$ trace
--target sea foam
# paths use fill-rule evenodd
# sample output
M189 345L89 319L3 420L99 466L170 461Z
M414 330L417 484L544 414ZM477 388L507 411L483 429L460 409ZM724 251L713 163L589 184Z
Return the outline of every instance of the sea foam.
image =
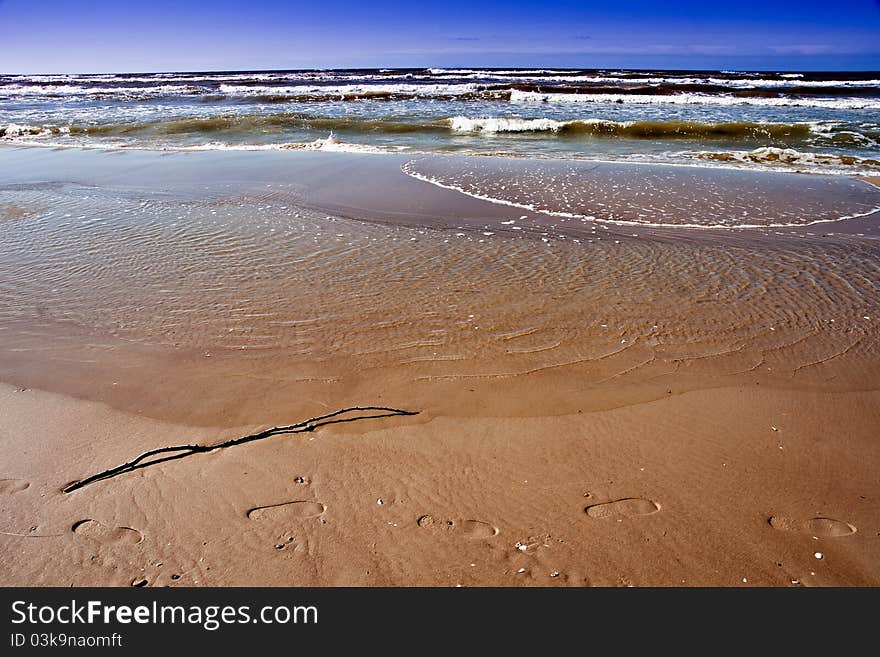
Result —
M880 109L880 100L855 98L811 98L777 97L772 98L684 93L668 95L615 94L544 93L540 92L513 90L510 95L510 103L590 103L594 104L605 103L661 105L719 105L726 106L749 105L769 107L808 107L855 110L864 109Z

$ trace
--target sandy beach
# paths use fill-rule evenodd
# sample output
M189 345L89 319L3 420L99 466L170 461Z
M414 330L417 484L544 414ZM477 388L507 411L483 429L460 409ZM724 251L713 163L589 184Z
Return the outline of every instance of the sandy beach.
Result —
M880 390L880 266L875 187L848 177L591 164L575 170L499 160L308 152L156 152L2 147L0 165L9 172L0 189L0 581L3 585L238 586L875 586L880 584ZM155 449L178 445L216 445L278 425L292 424L349 407L389 407L414 414L351 411L310 431L287 433L138 467L66 492L64 488ZM585 191L612 199L618 222L557 214L541 194L549 175L570 182L569 205ZM713 205L734 207L758 227L736 229L710 208L706 227L676 226L676 218ZM668 213L665 225L638 223L641 199L636 179ZM779 225L752 200L784 217L823 218ZM477 183L507 203L489 202L472 193Z

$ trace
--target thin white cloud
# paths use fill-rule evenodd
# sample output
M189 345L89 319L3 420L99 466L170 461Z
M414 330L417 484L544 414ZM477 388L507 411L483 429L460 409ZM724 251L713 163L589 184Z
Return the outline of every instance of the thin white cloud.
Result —
M843 52L841 49L829 44L794 44L790 45L772 46L769 49L776 53L785 54L809 55L830 54Z

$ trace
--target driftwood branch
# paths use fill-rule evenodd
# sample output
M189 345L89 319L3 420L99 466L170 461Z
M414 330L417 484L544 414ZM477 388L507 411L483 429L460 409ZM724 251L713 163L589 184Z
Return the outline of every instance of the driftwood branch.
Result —
M183 458L200 453L205 453L267 438L278 434L311 432L320 427L332 424L387 417L417 415L419 411L409 411L388 407L372 406L348 407L323 415L318 416L293 424L277 426L220 443L209 445L194 444L164 447L150 450L125 463L71 483L62 489L66 494L82 488L92 483L168 461ZM371 413L367 415L358 415L351 417L339 417L348 413ZM157 456L161 458L148 460Z

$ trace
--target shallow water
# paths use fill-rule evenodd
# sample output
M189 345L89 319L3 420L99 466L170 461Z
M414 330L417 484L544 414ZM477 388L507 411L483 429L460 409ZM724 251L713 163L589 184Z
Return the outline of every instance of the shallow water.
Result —
M771 174L728 170L710 171L693 168L615 164L586 164L574 161L552 162L474 158L425 158L411 160L403 165L403 172L425 181L497 203L566 218L639 226L726 227L778 227L812 225L872 214L880 209L880 190L864 182L842 177Z
M517 384L534 376L577 373L575 391L651 381L662 387L671 375L780 376L787 385L818 385L860 389L877 383L880 283L880 244L875 238L844 234L828 237L760 231L646 231L595 222L572 229L556 218L491 204L403 176L398 158L313 154L246 154L253 166L241 168L243 155L179 154L169 158L156 154L49 153L41 150L7 153L22 162L20 178L27 178L29 156L43 181L9 183L0 187L0 374L32 385L77 387L84 396L107 395L125 371L143 368L122 404L145 405L143 386L157 377L173 389L198 371L208 389L228 386L243 400L256 381L303 385L318 399L346 396L359 381L416 394L417 387L459 382ZM417 205L424 189L439 195L436 208L424 207L419 221L375 222L342 217L319 207L301 188L336 173L355 181L377 169L398 182L398 208ZM686 192L663 196L662 189L679 189L665 178L652 202L686 200ZM431 225L430 211L454 223ZM425 160L419 166L443 168L449 162ZM496 183L512 173L501 161ZM349 183L349 207L359 187ZM372 196L365 194L364 215L369 214ZM184 170L205 185L185 180Z

